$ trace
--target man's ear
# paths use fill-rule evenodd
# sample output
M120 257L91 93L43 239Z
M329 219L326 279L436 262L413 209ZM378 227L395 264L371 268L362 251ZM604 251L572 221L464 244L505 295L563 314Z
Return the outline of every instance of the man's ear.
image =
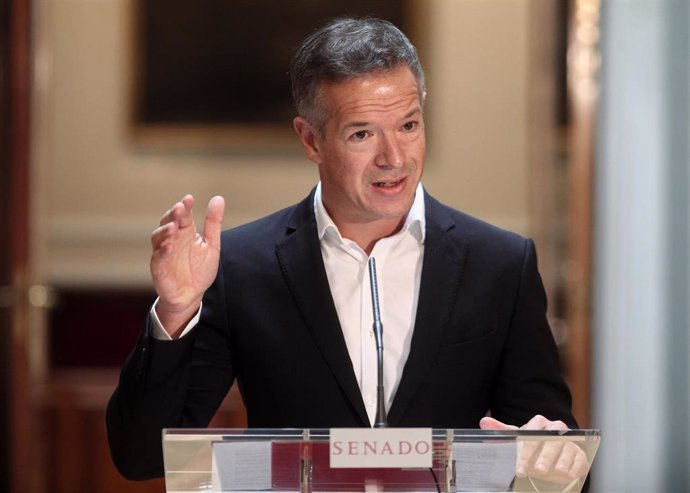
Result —
M317 132L307 120L299 116L294 118L293 123L293 127L298 135L302 144L305 153L308 159L316 164L321 164L322 160Z

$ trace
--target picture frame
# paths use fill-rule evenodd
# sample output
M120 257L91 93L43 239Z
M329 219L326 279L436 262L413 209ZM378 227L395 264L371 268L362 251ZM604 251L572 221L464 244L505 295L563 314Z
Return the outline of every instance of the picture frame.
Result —
M292 120L296 115L291 97L289 66L296 46L311 32L328 19L346 15L384 17L405 30L408 23L407 0L352 0L345 5L337 0L197 0L193 2L178 0L133 0L131 134L135 145L145 148L226 150L251 153L300 152L299 144L292 129Z

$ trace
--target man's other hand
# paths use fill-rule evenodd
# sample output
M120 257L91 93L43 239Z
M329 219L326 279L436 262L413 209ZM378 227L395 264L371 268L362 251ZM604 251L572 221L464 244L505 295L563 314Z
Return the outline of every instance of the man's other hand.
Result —
M589 462L586 454L575 442L564 440L556 440L543 442L539 440L522 440L516 470L516 477L530 477L561 484L572 482L584 477L589 469ZM565 431L569 428L561 421L552 421L540 415L536 415L528 422L519 428L517 426L509 425L490 417L481 418L480 428L486 430L540 430Z

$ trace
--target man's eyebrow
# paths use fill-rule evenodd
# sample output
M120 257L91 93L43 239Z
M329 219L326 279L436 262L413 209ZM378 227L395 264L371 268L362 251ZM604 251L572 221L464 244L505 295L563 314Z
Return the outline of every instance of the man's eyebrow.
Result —
M363 121L357 121L347 124L344 128L346 129L354 127L365 127L369 125L369 122Z
M370 123L366 121L356 121L347 124L342 128L346 129L358 127L367 127ZM407 119L417 114L421 114L421 107L416 107L410 111L402 117L403 120Z
M421 107L417 107L413 109L404 116L403 119L406 119L411 117L417 114L421 113Z

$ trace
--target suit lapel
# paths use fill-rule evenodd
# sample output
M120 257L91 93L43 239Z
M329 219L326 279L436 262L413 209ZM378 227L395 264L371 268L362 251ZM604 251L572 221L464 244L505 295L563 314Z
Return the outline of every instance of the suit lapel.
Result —
M443 206L425 193L426 223L426 233L423 264L417 312L410 350L395 397L388 415L389 425L396 426L403 417L405 410L434 361L442 337L457 299L466 253L467 244L447 234L456 225Z
M329 286L320 249L313 210L313 192L309 197L297 205L289 221L287 239L276 246L276 254L284 276L294 299L324 359L364 425L368 425L369 421L352 366Z

